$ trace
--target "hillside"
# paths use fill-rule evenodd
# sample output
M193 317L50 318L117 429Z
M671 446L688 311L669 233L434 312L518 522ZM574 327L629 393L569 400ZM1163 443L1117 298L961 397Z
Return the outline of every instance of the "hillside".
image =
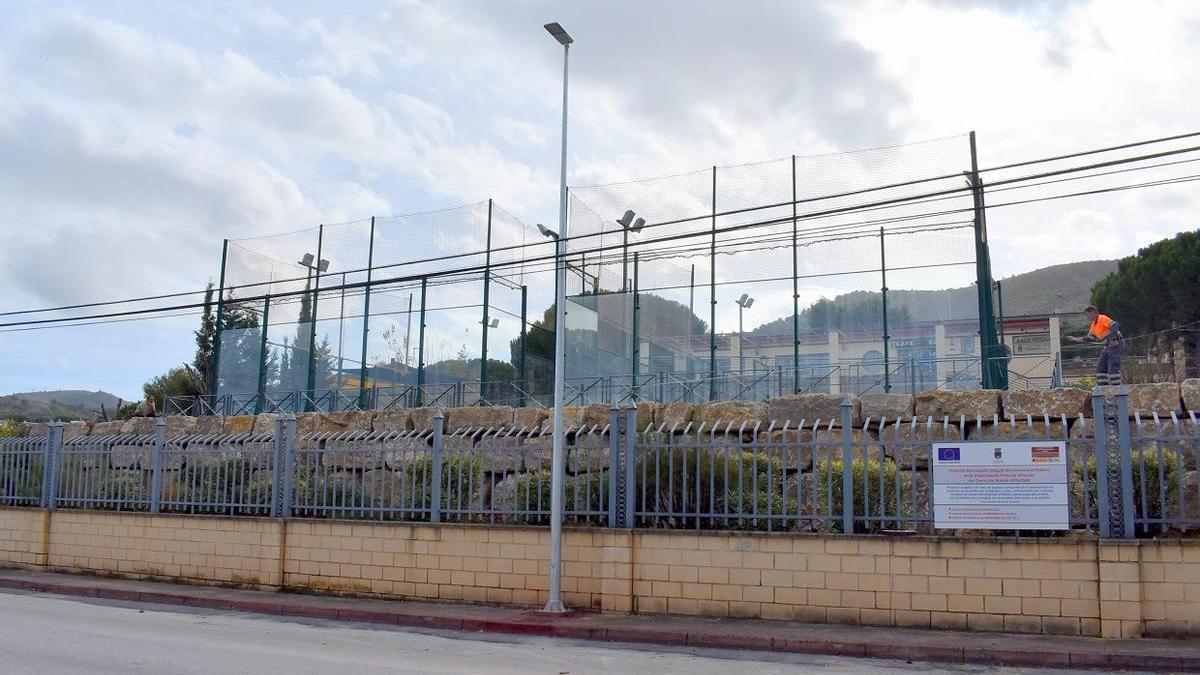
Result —
M1117 268L1117 260L1096 260L1056 265L1013 276L1001 280L1005 316L1080 312L1089 302L1092 286ZM925 321L977 317L977 302L975 286L969 286L936 291L889 289L889 317L902 320ZM857 291L838 296L801 312L801 325L812 326L823 324L817 317L829 315L844 317L857 326L868 326L876 323L881 293ZM754 334L786 334L791 332L791 317L786 315L753 329Z
M0 419L13 419L27 421L73 420L80 419L89 420L97 416L95 412L103 404L111 415L115 413L120 402L117 396L101 391L92 392L81 390L57 390L59 391L26 392L0 396Z

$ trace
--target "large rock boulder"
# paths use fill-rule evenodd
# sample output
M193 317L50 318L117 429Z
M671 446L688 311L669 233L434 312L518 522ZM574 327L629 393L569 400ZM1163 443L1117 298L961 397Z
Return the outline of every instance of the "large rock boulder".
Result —
M80 437L89 435L94 423L83 421L73 421L66 423L63 427L63 441L65 442Z
M94 423L92 429L91 436L109 436L121 433L121 428L124 422L120 420L114 420L116 421L98 422Z
M343 411L334 413L318 412L301 413L296 415L296 435L327 434L339 434L349 432L360 432L371 431L373 412Z
M274 436L276 431L277 421L281 416L265 413L254 416L254 422L251 428L251 433L261 436ZM302 435L297 427L297 436L299 439Z
M655 425L655 421L660 404L647 401L642 401L637 403L636 430L640 432Z
M829 394L799 394L770 399L767 403L767 420L779 423L789 421L793 424L805 423L810 424L816 421L827 422L831 421L839 427L842 422L842 411L843 395ZM861 409L858 397L851 395L851 426L861 426Z
M254 432L257 419L254 415L225 416L223 419L224 424L222 432L225 434L248 434Z
M452 409L449 418L450 423L446 427L447 432L463 429L492 429L511 428L514 416L513 408L506 406L473 406Z
M450 410L444 406L436 405L438 406L419 407L411 409L412 428L416 430L429 430L433 429L433 419L438 412L442 412L444 419L444 429L449 429L452 422L450 418Z
M823 425L815 429L810 426L800 429L790 428L786 430L777 429L769 432L760 432L758 442L766 446L762 450L781 460L784 471L807 471L812 468L814 459L841 459L844 437L843 428L833 428ZM878 444L874 437L860 429L849 429L851 446L857 456L862 456L863 449Z
M548 422L550 415L550 410L543 408L536 408L527 407L515 409L513 413L513 426L517 429L526 429L530 430L539 428Z
M879 441L883 445L885 455L896 461L901 468L923 470L928 468L931 443L962 440L963 436L962 429L956 424L946 424L941 421L931 422L927 419L886 425L876 431Z
M564 427L568 429L577 428L584 426L586 418L587 407L581 406L566 406L563 410ZM607 405L604 409L607 410Z
M567 470L575 474L596 472L607 469L610 464L610 443L608 433L598 433L578 434L575 438L575 442L567 448Z
M372 420L372 431L379 433L396 433L408 431L412 429L412 419L411 412L407 409L390 409L376 412Z
M655 424L668 432L673 429L682 432L693 419L694 405L686 403L677 402L661 405L656 412Z
M166 417L165 422L166 428L165 432L167 438L175 438L195 434L198 425L196 417L175 415Z
M910 419L913 414L913 397L908 394L864 394L859 397L860 405L860 413L864 423L868 420L874 423Z
M1180 385L1176 383L1157 383L1155 384L1140 384L1128 385L1129 397L1128 401L1130 415L1137 413L1146 417L1157 413L1161 416L1169 416L1171 412L1181 412Z
M582 422L582 427L589 428L595 427L602 429L610 424L610 416L612 405L604 403L595 403L587 406L584 410Z
M155 433L155 429L157 418L151 417L134 417L124 421L119 431L122 435L151 435Z
M44 423L23 422L20 426L20 436L25 437L45 437L48 433L48 425Z
M1081 414L1091 415L1090 393L1082 389L1070 387L1047 390L1012 390L1003 392L1001 396L1004 416L1013 416L1019 421L1027 418L1042 419L1047 416L1061 420L1062 416L1072 419Z
M1193 378L1183 381L1180 386L1182 402L1187 411L1200 413L1200 378Z
M224 433L224 416L204 416L192 418L195 420L195 427L193 433L206 436L217 435Z
M704 425L706 430L712 429L714 425L719 425L722 430L728 428L732 431L736 431L744 426L746 431L753 431L756 424L761 424L764 429L766 425L767 406L761 403L726 401L705 404L697 406L693 413L693 422Z
M976 419L992 419L999 411L1001 393L997 390L968 390L962 391L929 390L920 392L915 396L914 413L918 419L932 418L939 421L947 417L954 421L961 417L969 421Z

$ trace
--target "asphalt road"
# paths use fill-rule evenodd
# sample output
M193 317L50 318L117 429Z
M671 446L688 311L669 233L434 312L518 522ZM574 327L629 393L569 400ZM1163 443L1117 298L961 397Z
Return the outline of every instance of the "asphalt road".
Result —
M19 592L0 592L0 670L6 673L70 674L207 673L342 673L350 675L377 673L509 673L524 675L580 675L588 673L686 673L690 675L798 673L851 673L865 675L889 673L1046 673L1063 671L938 666L866 659L622 645L548 638L388 628L207 610L76 599Z

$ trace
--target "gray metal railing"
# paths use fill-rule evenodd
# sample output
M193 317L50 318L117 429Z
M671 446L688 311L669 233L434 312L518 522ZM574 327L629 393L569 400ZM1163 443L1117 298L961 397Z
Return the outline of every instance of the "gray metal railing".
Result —
M1104 537L1142 537L1200 528L1200 425L1195 414L1129 415L1127 392L1097 390L1093 395L1093 416L968 419L869 419L855 429L848 399L837 418L764 424L719 422L637 426L637 410L611 408L607 421L568 430L564 512L570 522L614 527L845 532L933 532L931 444L961 440L1064 441L1067 457L1070 527L1096 530ZM158 419L154 434L83 436L62 442L62 425L52 424L41 438L0 439L0 505L250 516L325 518L385 521L545 524L549 523L551 435L544 428L444 430L440 414L431 430L298 433L295 417L278 417L273 430L263 433L167 437L165 420Z

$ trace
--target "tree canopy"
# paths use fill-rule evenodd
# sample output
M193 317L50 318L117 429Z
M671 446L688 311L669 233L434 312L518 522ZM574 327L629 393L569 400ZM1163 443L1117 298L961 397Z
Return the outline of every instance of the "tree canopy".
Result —
M1200 230L1181 233L1172 238L1157 242L1139 250L1135 256L1126 257L1119 262L1117 271L1097 283L1092 289L1092 301L1100 310L1118 322L1127 337L1156 333L1172 340L1183 337L1185 349L1194 358L1200 350L1200 333L1196 330L1200 321Z

